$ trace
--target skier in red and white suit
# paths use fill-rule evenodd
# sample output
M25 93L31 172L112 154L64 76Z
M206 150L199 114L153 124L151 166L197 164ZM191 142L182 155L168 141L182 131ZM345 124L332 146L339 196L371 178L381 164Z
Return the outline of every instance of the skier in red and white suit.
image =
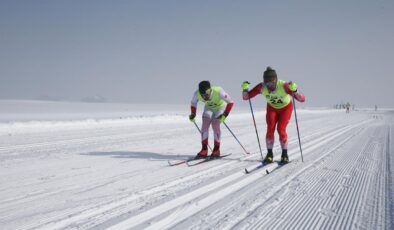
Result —
M266 119L267 127L266 138L267 154L264 160L265 162L269 163L273 161L273 153L274 137L275 127L277 129L282 150L282 154L281 159L282 163L288 163L289 159L287 151L288 145L288 138L286 128L292 115L293 107L291 96L293 96L297 101L304 102L306 97L301 93L297 92L297 85L293 82L286 82L282 80L278 80L276 71L268 66L263 76L264 82L257 85L251 90L249 92L249 82L245 82L242 84L243 92L243 100L247 100L261 94L266 98L267 102Z
M191 101L191 113L189 116L190 121L194 122L196 114L198 101L205 103L204 110L202 117L203 123L202 121L201 137L202 147L201 151L197 154L196 158L203 158L207 157L208 151L208 145L209 127L211 124L214 132L214 148L211 155L211 158L220 157L220 144L221 134L220 125L226 118L229 114L233 106L234 102L230 97L221 87L215 86L211 86L210 81L201 81L199 84L199 88L195 92Z

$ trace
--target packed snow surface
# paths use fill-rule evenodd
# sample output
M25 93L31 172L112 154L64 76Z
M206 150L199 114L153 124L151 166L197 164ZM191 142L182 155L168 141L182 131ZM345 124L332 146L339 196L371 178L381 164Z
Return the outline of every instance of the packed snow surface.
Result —
M80 103L0 101L0 229L240 229L393 229L394 203L393 151L394 147L394 112L390 110L379 111L365 110L352 111L348 114L343 110L319 109L297 109L303 156L302 162L294 116L288 126L290 163L283 166L273 163L247 174L245 168L252 169L259 165L265 152L265 105L255 105L255 115L263 153L260 153L252 118L249 109L235 109L225 121L250 154L246 154L226 127L222 126L222 154L232 153L229 157L192 166L184 164L169 166L168 161L173 162L193 156L200 150L200 136L196 128L188 119L189 106L98 104ZM276 143L274 151L275 161L280 159L280 147ZM201 127L201 120L199 116L196 123Z

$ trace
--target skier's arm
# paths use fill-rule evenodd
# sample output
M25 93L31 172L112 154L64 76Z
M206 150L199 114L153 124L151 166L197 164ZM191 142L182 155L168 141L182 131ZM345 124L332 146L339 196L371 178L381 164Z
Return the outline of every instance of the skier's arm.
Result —
M190 105L191 112L189 116L190 121L194 121L195 115L196 117L197 107L198 99L197 95L197 91L196 91L193 96L191 102L191 107Z
M289 83L286 82L284 85L284 86L286 93L294 97L297 101L301 102L305 102L305 97L302 93L298 92L297 91L297 86L295 86L295 91L293 87L293 92L290 88Z
M228 103L225 109L224 113L227 113L227 116L229 114L232 109L232 108L234 104L234 102L230 102L232 103Z
M191 114L196 114L197 108L197 107L192 105L191 108Z
M248 91L243 91L242 96L243 96L243 100L249 100L247 99L252 98L259 94L261 94L263 87L263 83L259 83L259 84L255 86L252 90Z
M220 89L219 93L219 97L224 100L227 104L226 108L225 109L224 113L226 113L226 116L229 114L234 104L234 102L228 94L222 89Z

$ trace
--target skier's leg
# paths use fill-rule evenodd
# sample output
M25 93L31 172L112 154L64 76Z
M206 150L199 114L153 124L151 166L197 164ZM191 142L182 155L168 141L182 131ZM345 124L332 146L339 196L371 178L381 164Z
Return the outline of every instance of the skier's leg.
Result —
M277 113L272 107L268 106L267 108L266 117L267 128L266 137L266 143L267 149L271 149L272 150L274 143L274 134L277 121L278 117L277 118Z
M282 150L285 149L287 149L288 145L288 138L286 130L288 124L291 118L293 107L293 106L291 101L290 104L280 110L278 122L277 129Z
M288 143L288 138L287 134L286 129L291 117L293 109L293 106L291 102L289 105L288 105L284 108L280 110L280 112L277 129L278 130L280 142L282 150L281 162L286 163L289 161L288 154L287 155Z
M202 143L208 144L209 134L209 127L212 121L211 118L207 117L205 117L203 116L202 120L203 120L201 137Z
M204 110L204 112L202 116L202 120L201 137L202 148L201 150L197 155L197 157L206 157L208 153L208 147L209 131L209 127L212 121L210 116L211 116L210 112L208 110Z
M267 105L266 120L267 125L266 140L266 144L268 153L267 154L264 160L266 162L272 162L273 158L273 151L272 151L274 143L274 134L277 121L277 112L272 107L268 106Z
M212 155L217 156L221 155L220 154L220 148L221 134L220 121L217 119L215 118L217 117L223 112L222 110L218 110L213 113L212 124L212 126L214 134L214 148L212 154Z

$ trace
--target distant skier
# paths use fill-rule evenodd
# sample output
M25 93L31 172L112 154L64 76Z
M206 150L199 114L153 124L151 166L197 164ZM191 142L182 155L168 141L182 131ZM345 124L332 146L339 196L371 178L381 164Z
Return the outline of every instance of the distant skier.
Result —
M201 151L197 154L196 158L206 158L208 154L208 147L209 127L211 124L214 132L214 149L212 150L211 157L214 158L220 157L220 148L221 132L220 125L226 118L229 114L233 106L234 102L230 97L221 87L215 86L211 86L210 81L201 81L199 84L198 90L196 90L193 96L191 103L191 113L189 117L190 121L194 123L195 119L197 110L197 105L198 101L205 103L204 111L202 115L202 122L201 137L202 147Z
M289 162L288 151L288 140L286 128L291 117L293 109L293 104L291 99L291 95L297 100L301 102L305 102L305 96L297 91L297 85L293 82L286 82L277 78L277 74L275 70L268 66L263 75L264 82L257 84L253 89L249 91L249 82L245 81L242 85L243 93L243 100L247 100L254 97L259 94L261 94L267 99L266 119L267 127L266 138L267 154L264 160L265 163L271 163L273 159L274 134L276 125L282 150L281 161L283 163Z
M350 113L350 104L348 101L347 104L345 106L346 109L346 113Z

